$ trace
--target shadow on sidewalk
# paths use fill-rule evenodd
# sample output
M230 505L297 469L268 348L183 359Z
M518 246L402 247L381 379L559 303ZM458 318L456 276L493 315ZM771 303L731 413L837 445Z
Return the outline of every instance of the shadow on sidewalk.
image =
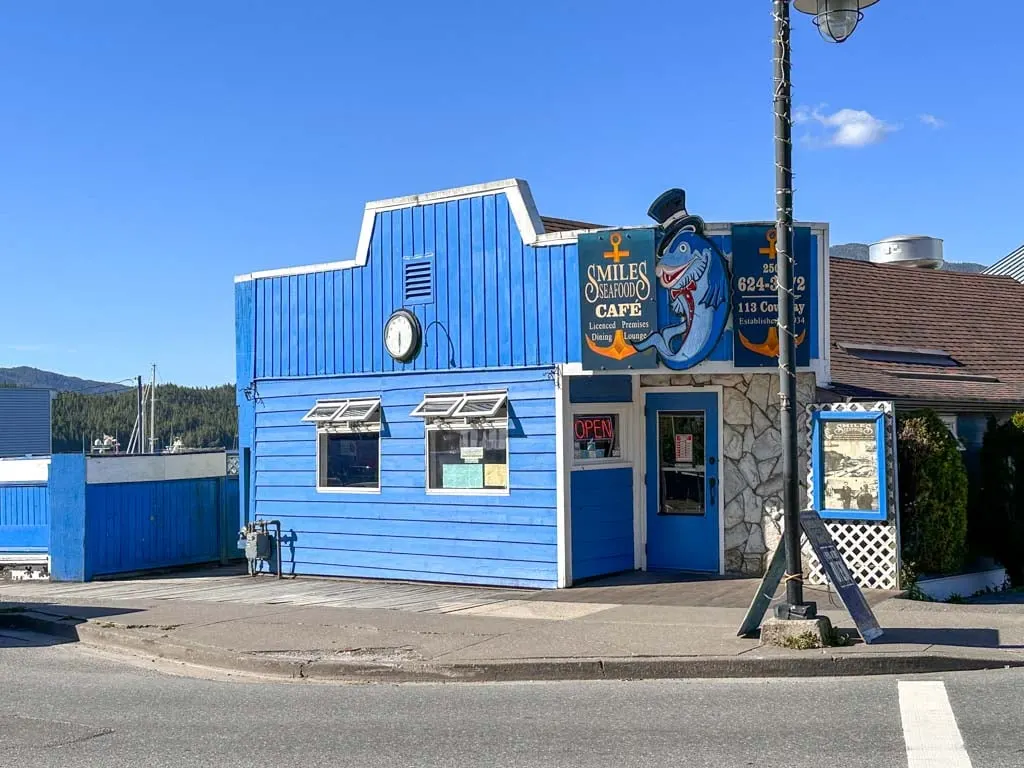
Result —
M0 649L7 647L47 647L80 641L77 626L94 619L137 613L139 609L95 606L68 606L50 603L0 603Z
M877 641L876 645L906 644L951 646L969 648L986 648L1012 650L1024 648L1024 646L1000 645L1000 630L991 628L884 628L884 635Z
M169 578L182 578L197 579L211 577L242 576L247 574L245 561L223 564L209 563L166 567L137 571L95 576L89 583L95 584L102 583L113 583L127 581L165 580Z

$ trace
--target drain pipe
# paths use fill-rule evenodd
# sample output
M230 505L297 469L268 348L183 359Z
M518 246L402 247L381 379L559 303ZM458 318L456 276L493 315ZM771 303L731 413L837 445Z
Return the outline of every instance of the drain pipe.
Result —
M274 525L276 528L276 548L277 570L277 577L279 580L283 578L282 571L282 549L281 524L279 520L267 521L267 525Z

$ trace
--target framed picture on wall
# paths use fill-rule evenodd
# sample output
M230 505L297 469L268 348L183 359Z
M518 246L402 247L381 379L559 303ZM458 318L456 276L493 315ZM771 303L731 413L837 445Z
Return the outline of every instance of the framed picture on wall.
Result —
M814 470L813 498L815 507L821 517L827 519L868 520L885 521L888 516L887 440L889 436L886 428L885 413L878 411L857 411L851 412L817 411L812 414L812 459Z

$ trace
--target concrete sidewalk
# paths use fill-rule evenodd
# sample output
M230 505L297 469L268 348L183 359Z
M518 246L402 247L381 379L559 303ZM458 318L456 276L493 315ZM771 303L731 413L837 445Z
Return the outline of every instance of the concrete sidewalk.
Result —
M0 625L46 632L96 646L242 673L350 681L453 681L620 678L743 677L881 674L1024 666L1024 606L1011 604L957 605L894 600L890 593L868 593L885 635L878 643L805 651L760 647L757 640L734 635L757 583L753 580L655 581L644 575L630 575L595 586L559 591L525 591L319 579L253 579L223 570L177 577L85 584L16 583L0 586ZM815 589L810 596L840 629L853 630L853 623L835 596Z

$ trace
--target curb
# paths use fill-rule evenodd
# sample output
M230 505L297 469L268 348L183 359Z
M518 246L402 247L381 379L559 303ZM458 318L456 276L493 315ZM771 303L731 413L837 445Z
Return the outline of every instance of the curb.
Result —
M241 674L323 681L377 683L561 681L817 677L917 674L1024 667L1024 658L1019 656L1007 658L991 654L958 655L938 653L886 653L826 655L822 653L800 657L712 656L567 659L563 658L446 663L416 662L391 663L266 657L205 646L176 643L165 636L149 636L122 629L104 627L79 619L41 615L25 612L0 614L0 628L27 630L110 651L134 653Z

